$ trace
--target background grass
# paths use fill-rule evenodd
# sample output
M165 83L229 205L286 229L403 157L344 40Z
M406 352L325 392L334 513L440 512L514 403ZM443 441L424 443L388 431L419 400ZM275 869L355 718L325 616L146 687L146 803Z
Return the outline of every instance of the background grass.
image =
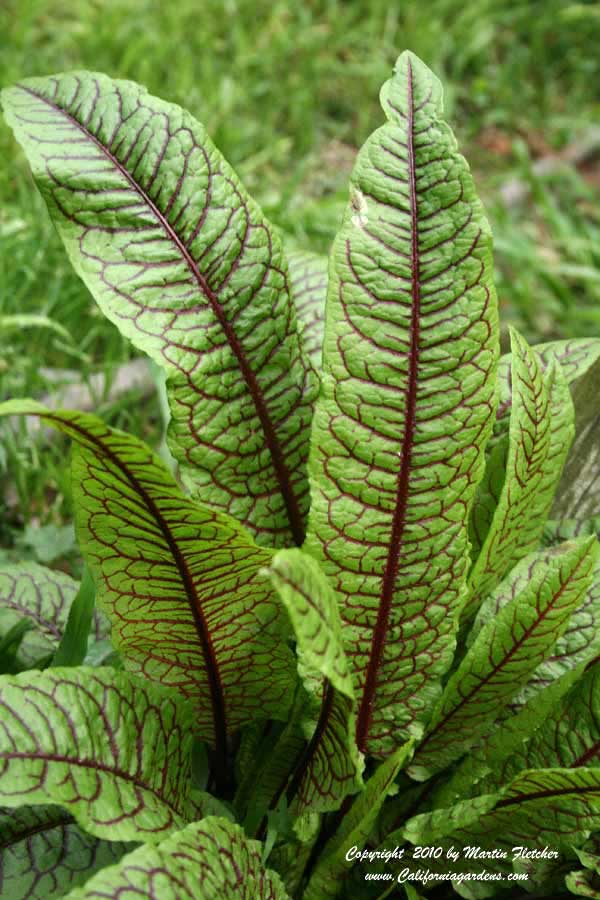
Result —
M535 158L561 153L574 142L585 140L600 111L600 3L557 0L433 0L412 2L319 0L305 4L260 0L36 0L4 0L0 8L0 84L9 84L24 76L84 67L143 82L153 92L187 107L201 121L273 221L292 239L322 252L329 246L345 202L347 177L357 148L381 121L378 92L401 49L412 48L445 82L447 115L472 166L494 228L499 292L505 321L514 321L531 340L600 332L600 207L597 189L600 177L593 160L578 169L566 163L560 172L541 178L531 171ZM19 320L11 330L4 328L0 348L0 396L39 395L48 390L44 367L67 367L84 381L101 367L111 373L132 351L99 312L72 271L7 127L0 125L0 324L9 316L43 315L44 321ZM0 509L0 542L23 544L22 526L61 524L70 514L68 480L60 441L42 449L24 434L4 437L0 450L0 472L5 471L5 507ZM158 432L158 407L132 398L114 406L99 403L99 410L113 423L154 439ZM507 209L499 189L516 176L528 184L525 199Z

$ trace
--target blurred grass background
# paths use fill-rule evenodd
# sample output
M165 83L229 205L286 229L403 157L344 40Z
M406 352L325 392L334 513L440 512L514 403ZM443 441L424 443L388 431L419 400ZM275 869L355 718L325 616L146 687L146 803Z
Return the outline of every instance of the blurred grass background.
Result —
M494 229L498 286L504 320L516 323L530 340L600 333L600 144L600 3L562 0L440 0L396 2L392 0L321 0L300 4L287 0L176 0L2 0L0 7L0 84L7 85L23 77L82 67L140 81L153 92L187 107L203 123L265 210L290 239L326 252L345 203L347 178L357 148L382 119L377 92L404 48L413 49L445 82L447 116L472 167ZM0 322L6 323L0 349L0 396L41 395L49 389L45 367L69 368L84 382L97 370L111 373L132 354L113 326L102 317L69 265L11 134L0 124ZM5 472L5 507L0 506L0 543L28 545L22 529L29 525L59 526L70 514L68 479L61 442L41 449L23 433L0 444L0 475ZM113 423L154 440L159 432L159 410L133 395L113 405L98 397L98 411ZM521 198L508 205L502 197L517 178ZM550 158L549 173L536 175L536 161ZM575 165L579 147L592 147Z

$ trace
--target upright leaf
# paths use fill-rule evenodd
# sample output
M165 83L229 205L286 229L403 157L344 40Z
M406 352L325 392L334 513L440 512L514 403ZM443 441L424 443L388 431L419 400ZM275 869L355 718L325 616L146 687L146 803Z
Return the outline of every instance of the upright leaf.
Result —
M553 851L569 852L572 846L581 846L590 832L600 827L600 768L525 770L500 792L460 802L451 807L418 816L409 821L402 831L389 836L385 845L392 845L403 837L416 845L433 843L444 848L474 846L486 850L506 851L507 858L462 858L454 865L466 871L494 871L506 873L512 871L513 846L537 849L547 846Z
M290 699L286 696L295 678L294 659L281 636L281 611L268 581L258 573L271 560L272 551L257 546L237 522L188 498L181 491L165 464L141 441L106 426L94 416L72 412L50 411L30 401L11 401L0 407L0 414L35 413L77 441L72 462L77 526L81 550L95 579L98 603L111 619L113 642L123 655L127 667L165 685L174 687L195 702L197 713L196 727L198 735L218 747L217 758L224 763L228 733L259 717L282 716Z
M24 807L18 809L0 810L0 895L10 900L58 900L69 890L83 883L98 870L117 862L122 855L132 849L135 845L99 839L83 831L65 811L57 806Z
M98 874L83 887L70 892L64 900L117 900L130 895L150 900L259 900L290 900L278 876L261 865L260 844L246 838L242 829L223 818L209 817L201 821L193 823L156 846L143 846L129 854L117 865Z
M32 562L0 565L0 631L4 633L24 616L30 619L35 626L25 636L19 648L19 659L24 667L31 667L40 659L49 656L57 647L63 634L72 604L77 594L78 585L72 578L64 573L49 569ZM93 619L92 634L98 641L108 634L108 623L104 617L95 612Z
M578 382L600 358L600 338L576 338L567 340L556 341L535 345L535 351L540 357L542 372L552 368L553 364L558 363L567 383L574 388ZM497 418L494 428L494 437L507 432L512 402L511 371L512 362L511 353L506 353L499 359L498 369L499 401L497 411Z
M24 804L58 804L71 813L86 831L97 837L123 841L140 840L154 843L185 824L188 806L192 725L191 710L166 691L111 669L79 667L28 672L0 678L0 805L16 808Z
M538 546L573 434L573 411L568 389L559 369L553 369L543 378L539 359L520 335L513 331L513 403L511 415L505 477L496 508L483 544L469 576L470 593L462 613L463 620L469 621L475 615L481 601L517 562Z
M328 273L328 258L313 253L299 250L288 252L288 259L291 293L293 298L299 325L302 331L305 352L307 352L316 369L320 370L322 359L322 353Z
M518 774L527 769L600 767L600 664L595 663L551 711L527 743L516 749L482 782L481 792L490 793L507 783Z
M347 855L353 848L358 851L362 850L375 824L377 817L397 775L410 757L413 743L409 742L389 756L377 769L342 820L336 832L324 848L303 895L303 900L325 900L336 897L339 892L341 882L349 867Z
M289 614L303 666L324 678L320 713L313 734L293 773L290 788L290 801L295 800L295 811L307 809L324 812L337 809L345 797L359 788L363 764L354 739L355 707L352 680L344 649L341 624L335 596L315 560L296 549L278 551L270 568L270 576Z
M170 446L202 500L246 523L262 543L302 543L308 496L305 468L316 379L302 354L281 242L201 126L185 110L149 95L142 86L93 73L76 72L24 81L2 93L5 116L22 147L75 268L108 318L167 371L172 418Z
M563 546L561 553L554 556L534 574L521 593L483 627L456 671L451 677L433 713L426 736L415 755L411 774L421 779L441 770L456 759L477 740L497 717L499 712L549 654L557 640L565 630L572 612L579 606L590 583L598 552L596 538L586 538Z
M569 671L589 662L600 650L600 634L597 625L600 614L600 560L596 559L591 579L578 607L573 610L566 629L558 639L551 653L535 670L523 688L512 702L512 706L522 706L528 699L546 688ZM555 546L550 549L538 550L521 560L503 581L482 604L468 639L472 642L486 622L492 618L505 606L526 589L529 582L565 550L563 545Z
M418 736L452 656L456 614L464 599L468 513L482 470L483 448L492 425L497 322L495 296L491 278L490 233L465 162L447 125L441 119L441 86L431 72L412 54L401 55L392 78L382 89L381 100L388 122L372 135L360 152L351 180L351 201L332 252L325 327L323 387L316 407L310 468L312 499L308 550L321 561L339 597L359 699L357 738L360 750L380 755L388 754L410 733Z

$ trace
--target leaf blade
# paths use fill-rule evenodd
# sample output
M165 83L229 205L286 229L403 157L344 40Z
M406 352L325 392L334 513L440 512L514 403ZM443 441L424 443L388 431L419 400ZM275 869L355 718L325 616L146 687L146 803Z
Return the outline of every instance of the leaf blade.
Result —
M316 408L309 470L313 496L306 549L319 560L342 601L341 616L352 635L350 657L360 696L358 738L359 748L382 756L411 734L419 737L429 707L439 691L439 679L450 663L455 615L464 597L466 518L481 471L483 446L492 426L493 391L489 374L495 369L497 321L492 281L489 230L466 166L447 125L441 119L441 89L436 78L412 54L403 54L381 95L388 122L371 137L359 155L351 183L351 201L331 256L325 337L323 386Z
M14 808L26 804L58 804L73 814L81 826L96 837L128 841L156 841L185 823L189 786L192 712L166 692L116 670L81 667L26 672L16 676L3 676L0 682L0 703L4 725L0 737L0 804Z
M167 371L172 415L171 448L197 489L211 504L243 521L266 543L302 543L308 499L305 465L308 452L307 430L317 381L302 354L281 243L198 122L180 108L153 97L137 85L95 73L75 72L44 79L29 79L2 93L5 116L26 154L74 266L105 313L120 330Z

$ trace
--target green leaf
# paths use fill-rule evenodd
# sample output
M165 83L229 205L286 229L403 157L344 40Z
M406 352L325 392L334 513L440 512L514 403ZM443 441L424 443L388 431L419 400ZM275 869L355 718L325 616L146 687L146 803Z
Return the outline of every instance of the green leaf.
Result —
M76 666L82 664L86 658L88 645L88 638L92 624L95 604L95 590L94 583L89 570L86 565L78 592L71 606L63 636L52 660L52 666Z
M343 878L348 871L349 863L345 855L353 848L362 850L374 826L382 806L400 770L404 767L412 752L412 741L409 741L388 757L376 770L343 818L334 835L324 847L305 891L302 896L303 900L325 900L336 897L340 891Z
M64 897L66 892L83 883L97 871L116 862L136 845L99 839L83 831L65 811L56 806L24 807L18 809L0 810L0 895L11 900L53 900Z
M552 511L552 517L559 520L572 518L581 519L592 517L600 513L600 482L597 474L600 461L600 443L598 439L600 420L598 409L598 395L600 388L600 360L598 360L585 376L579 380L573 391L573 401L575 409L576 436L559 485Z
M572 613L580 604L589 585L598 555L598 545L595 538L585 538L567 545L536 571L520 593L483 626L455 673L451 676L433 714L424 740L416 752L410 774L421 780L446 767L475 743L497 717L499 712L550 653L558 638L564 633Z
M600 651L600 632L597 625L600 614L600 560L597 560L587 589L578 608L573 611L566 629L558 639L552 652L536 669L527 683L512 702L513 708L520 706L530 698L539 693L568 671L588 662ZM524 590L537 573L545 569L552 559L562 553L564 548L559 545L552 548L534 552L521 561L483 603L469 636L469 643L479 633L480 629L508 603Z
M291 779L289 803L294 799L294 812L310 809L323 812L338 809L344 797L360 788L363 762L355 743L355 707L352 680L343 645L342 628L335 595L315 560L297 549L278 551L269 570L270 578L289 614L303 668L307 668L324 677L320 714L309 743L297 764Z
M450 806L457 801L482 793L480 785L485 778L495 772L501 772L506 761L512 754L521 755L526 744L543 724L561 705L562 698L582 676L585 667L581 664L553 682L542 692L532 697L517 713L496 724L454 770L450 779L433 792L430 808ZM505 779L500 782L494 782L495 786L505 783Z
M318 382L303 355L281 242L199 123L182 109L149 95L143 87L94 73L77 72L27 80L1 93L5 116L23 148L74 267L110 320L167 372L171 412L170 447L202 500L244 522L263 543L301 543L309 499L305 468L310 433L311 407Z
M538 546L573 435L573 410L567 385L559 369L554 367L543 377L539 359L518 333L513 330L511 336L513 351L513 397L505 478L497 505L483 544L469 576L470 592L461 616L466 623L473 618L481 601L502 579L518 561Z
M142 441L108 427L93 415L64 411L49 411L32 401L10 401L0 406L0 414L36 414L74 439L73 474L77 529L81 551L94 577L98 604L112 620L112 641L123 656L127 668L174 688L193 700L197 709L196 734L217 746L217 757L225 764L227 734L258 717L284 716L290 699L288 693L296 677L294 659L281 634L283 613L268 581L259 573L271 560L273 551L258 547L240 525L229 517L200 505L183 494L165 464Z
M345 652L342 633L342 627L335 594L315 560L300 550L293 549L278 551L267 572L289 615L296 640L306 665L326 677L336 689L353 700L354 694L352 679Z
M481 792L490 793L508 782L521 771L529 769L562 768L576 768L588 766L600 766L600 663L587 670L570 691L561 698L528 742L508 755L481 784Z
M83 887L72 891L64 900L116 900L129 895L155 900L251 900L288 900L288 896L278 876L262 867L259 844L246 838L241 828L221 818L210 817L194 823L165 840L159 846L143 846L129 854L117 865L98 874Z
M58 804L70 812L84 829L97 837L123 841L140 840L155 842L185 824L189 794L192 714L190 708L162 689L112 669L79 667L26 672L16 676L3 676L0 680L0 805L17 808L23 804Z
M574 386L590 369L600 357L600 338L576 338L567 340L555 341L536 345L534 349L539 356L543 373L554 365L558 363L567 383ZM511 375L512 357L508 352L499 359L498 369L499 401L497 411L497 419L494 429L494 438L508 431L512 401Z
M600 768L527 770L518 776L502 792L466 800L451 807L418 816L409 821L402 831L389 836L385 845L391 845L402 837L414 844L435 844L444 847L473 846L507 852L507 860L465 859L455 864L469 871L487 870L509 873L512 869L512 847L519 846L538 848L548 847L559 852L569 852L572 845L582 845L589 832L600 826Z
M72 578L62 572L51 570L32 562L0 565L0 633L4 634L25 616L34 626L24 637L19 648L17 660L23 669L34 666L38 660L54 653L59 644L68 620L69 612L78 590L78 585ZM93 617L92 633L96 640L102 640L109 632L108 624L104 616L96 612Z
M478 486L469 524L469 533L472 557L476 560L484 544L493 522L494 515L501 497L506 475L509 444L508 433L496 443L487 458L484 475Z
M288 253L288 262L291 293L294 301L298 322L302 332L304 347L317 371L321 369L325 313L325 305L328 277L328 258L311 252L295 250Z
M598 899L600 896L600 886L597 872L592 872L588 870L582 870L580 871L572 872L567 875L565 879L566 886L571 893L577 896Z
M25 618L16 622L3 636L0 640L0 674L15 674L22 669L17 660L17 655L24 637L33 627L33 622L29 619Z
M483 473L483 449L492 426L497 336L496 303L491 270L490 232L465 161L456 151L456 141L441 117L441 88L435 76L412 54L404 53L380 95L388 122L371 136L359 154L351 180L351 200L332 252L326 314L323 384L315 412L310 465L312 500L307 550L319 560L339 597L359 699L357 738L359 749L380 756L391 752L408 735L420 736L428 713L439 692L439 681L452 659L457 611L464 601L468 543L466 525L476 486Z

